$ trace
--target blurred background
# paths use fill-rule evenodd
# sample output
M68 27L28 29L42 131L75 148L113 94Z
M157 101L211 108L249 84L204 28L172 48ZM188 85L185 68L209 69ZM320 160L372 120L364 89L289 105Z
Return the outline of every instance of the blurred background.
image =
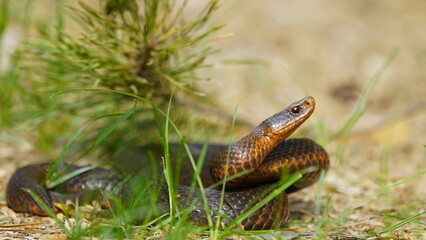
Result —
M330 219L342 218L342 209L351 209L350 224L345 231L361 234L384 226L381 211L405 217L425 210L426 202L426 133L426 30L426 2L421 0L395 1L339 1L323 0L319 1L281 0L260 1L250 0L221 1L220 7L212 16L208 25L227 24L215 36L226 36L209 44L221 51L210 56L206 60L210 67L199 70L201 76L209 79L195 82L197 90L205 95L210 109L221 112L213 117L215 121L223 121L213 126L221 129L230 125L234 111L242 127L237 129L232 138L236 140L261 121L297 100L307 95L313 96L317 102L316 114L294 135L314 138L325 146L331 156L332 168L326 179L326 194L332 194ZM46 150L54 149L40 144L39 139L40 135L30 126L23 127L12 122L4 126L0 135L0 194L4 193L6 181L16 167L54 156L58 152L50 153ZM23 36L24 4L11 3L10 18L1 40L1 71L6 72L11 68L10 60L20 44L38 36L36 29L41 28L55 18L53 1L41 0L31 6L31 23ZM228 141L229 128L222 132L213 128L208 134L210 139L216 141ZM191 16L205 5L207 1L190 1L184 15ZM352 128L344 128L362 104L366 106ZM372 200L366 198L391 185L387 192ZM202 134L187 137L195 141L204 139ZM70 21L66 24L71 30L74 23ZM75 1L63 1L67 4L76 5ZM359 223L369 218L370 223ZM24 86L25 79L19 79ZM4 82L0 82L0 88L4 86ZM203 111L194 114L204 115ZM393 187L399 181L404 182ZM45 130L53 127L44 126Z

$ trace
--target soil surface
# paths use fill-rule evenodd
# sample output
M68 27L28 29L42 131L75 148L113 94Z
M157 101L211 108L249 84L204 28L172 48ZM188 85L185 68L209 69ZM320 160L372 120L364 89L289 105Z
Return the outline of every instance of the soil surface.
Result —
M325 146L330 155L332 166L326 178L323 192L324 202L330 196L330 208L325 220L339 220L336 224L328 224L328 229L324 229L330 239L356 239L381 230L390 225L384 220L384 215L397 216L405 218L426 210L426 147L426 71L425 67L426 31L426 1L421 0L399 1L330 1L271 0L267 1L224 1L215 21L230 23L221 33L233 33L234 37L214 43L223 50L209 61L215 66L203 71L212 81L200 83L200 88L210 96L216 98L223 109L231 115L238 105L238 117L254 125L296 100L308 94L316 97L317 109L313 116L295 136L315 137L321 141L322 134L315 132L315 124L319 121L324 124L324 132L333 133L342 127L351 114L362 91L388 57L397 51L396 57L387 68L374 89L367 110L348 137L333 140ZM30 163L40 162L56 153L44 153L37 150L37 137L32 132L15 134L14 129L2 131L0 142L0 196L4 194L7 181L15 169ZM0 204L0 239L67 239L52 219L14 213L2 200ZM315 225L296 225L291 223L315 221L319 215L314 213L314 199L317 186L291 195L293 211L289 227L278 234L287 238L301 237L310 238L316 233ZM423 225L408 224L384 235L396 239L426 239L425 229L426 214L418 219ZM384 188L410 176L414 178L396 186ZM197 8L200 3L192 3L189 7ZM423 171L423 175L417 176L418 171Z

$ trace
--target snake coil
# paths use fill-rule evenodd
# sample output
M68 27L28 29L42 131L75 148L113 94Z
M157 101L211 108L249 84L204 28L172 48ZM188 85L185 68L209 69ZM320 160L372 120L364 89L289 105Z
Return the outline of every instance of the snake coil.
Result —
M286 222L290 213L287 194L313 184L318 180L321 171L327 171L329 167L329 160L327 152L312 140L303 138L286 140L301 124L310 117L315 108L315 100L311 97L305 97L265 120L249 134L230 146L223 146L224 150L218 154L210 164L211 177L215 182L223 180L246 171L247 173L226 182L226 188L223 204L220 204L221 191L216 189L205 189L206 195L211 212L207 213L202 205L196 205L189 215L189 219L199 224L206 224L208 213L215 221L219 213L227 216L220 221L226 225L260 201L263 196L267 195L267 188L280 179L284 169L288 169L289 173L294 173L311 167L315 169L306 173L295 183L280 195L268 202L241 222L245 230L257 230L283 226ZM17 212L22 212L45 216L48 215L31 197L24 189L29 189L38 194L45 203L55 212L59 211L53 203L71 199L81 196L87 188L100 188L105 191L112 191L118 180L111 178L113 170L102 168L96 168L89 172L77 176L65 183L67 187L66 193L59 193L54 190L47 190L41 184L51 164L33 164L18 169L12 176L8 183L6 197L8 206ZM189 187L180 185L177 190L179 201L183 205L188 204L194 198L193 193ZM167 201L167 192L160 194L160 201ZM71 171L80 168L79 166L71 166ZM61 164L59 171L68 165Z

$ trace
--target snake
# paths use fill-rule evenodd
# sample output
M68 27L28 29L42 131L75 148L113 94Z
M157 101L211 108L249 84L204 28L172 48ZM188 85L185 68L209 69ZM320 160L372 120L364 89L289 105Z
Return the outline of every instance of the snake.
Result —
M291 104L281 111L263 121L252 131L238 141L229 145L224 144L222 150L218 152L209 165L211 178L215 182L220 182L219 187L213 188L206 188L202 191L183 185L177 185L176 196L179 206L186 206L191 208L187 218L198 225L205 225L209 223L209 219L214 222L219 221L224 226L231 224L236 219L240 219L239 225L245 230L261 230L284 227L290 215L290 206L288 194L307 187L318 181L322 172L326 172L329 168L329 157L324 148L309 138L287 138L313 114L315 107L315 98L308 96ZM26 165L16 170L12 175L8 183L6 191L6 201L9 207L17 212L29 213L42 216L48 216L47 212L28 194L28 189L34 192L54 213L61 212L54 203L78 199L91 189L100 189L107 193L119 185L120 178L116 175L112 169L97 167L74 177L63 183L61 192L56 188L48 189L42 184L52 164L48 163ZM270 200L261 202L276 188L283 176L300 173L300 178L285 190L279 193ZM157 202L167 206L169 199L169 195L166 188L159 193ZM77 170L83 166L71 165L62 163L56 171L66 168L70 171ZM201 192L204 192L207 205L201 201L194 204L194 198L200 199ZM248 216L244 219L238 218L244 214Z

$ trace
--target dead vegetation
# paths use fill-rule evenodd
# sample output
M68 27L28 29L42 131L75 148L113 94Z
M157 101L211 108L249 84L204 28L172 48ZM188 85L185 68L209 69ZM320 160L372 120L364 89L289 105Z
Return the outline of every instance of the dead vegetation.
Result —
M317 100L316 116L306 125L305 132L321 140L324 136L319 130L326 131L328 136L339 129L349 117L362 89L366 86L374 73L394 49L399 49L396 58L387 69L374 89L366 112L349 134L328 143L326 147L332 159L332 168L326 177L323 192L324 199L322 208L326 207L329 197L329 208L321 228L317 230L319 217L315 210L315 195L316 187L304 190L291 197L293 210L289 228L276 233L276 237L311 239L322 235L315 235L320 229L326 239L360 239L368 237L372 239L426 239L426 213L411 222L378 236L370 235L386 229L416 214L426 212L426 148L426 98L425 63L426 35L423 27L426 20L426 3L420 0L412 1L408 4L398 1L373 2L369 1L337 2L331 0L314 2L277 0L266 3L253 1L224 2L220 14L231 23L224 31L234 33L236 37L217 43L223 52L214 58L215 67L207 71L213 80L199 85L209 95L214 96L226 111L231 113L238 104L238 118L245 119L251 124L255 124L281 107L307 93L313 95ZM37 134L20 130L9 129L2 131L0 145L0 192L4 192L8 178L18 166L43 161L48 155L37 150ZM67 239L50 218L40 218L15 213L6 207L3 200L0 204L0 236L4 239L30 238L35 239ZM313 127L318 121L326 125L321 128Z

